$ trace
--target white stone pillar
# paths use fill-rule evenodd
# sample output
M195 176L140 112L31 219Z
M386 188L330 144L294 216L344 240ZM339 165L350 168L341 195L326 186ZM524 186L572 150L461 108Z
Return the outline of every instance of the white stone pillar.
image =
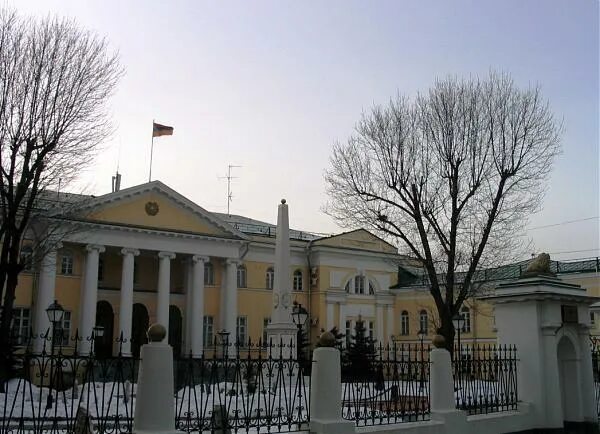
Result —
M236 334L237 312L238 312L237 305L237 261L233 259L227 259L225 262L226 270L225 274L226 274L225 302L224 307L225 312L222 313L224 318L224 329L230 333L229 338L230 342L235 343L237 340Z
M192 256L192 297L191 306L187 306L190 311L192 324L191 327L191 351L193 356L197 357L202 355L203 345L203 328L204 306L204 263L208 261L209 257L199 256Z
M100 245L87 245L86 248L87 253L85 265L84 283L81 304L81 311L79 333L83 339L81 342L81 354L88 354L91 349L91 341L86 339L92 335L95 324L98 286L98 276L99 254L105 251L105 247Z
M334 326L334 304L330 302L327 302L326 306L326 330L324 331L331 331Z
M378 304L376 307L376 333L377 339L379 344L385 344L384 339L384 306Z
M466 413L456 409L455 405L454 388L452 368L450 353L445 348L433 348L430 353L430 394L431 416L432 420L441 421L446 425L447 432L458 432L463 433L468 432Z
M158 284L157 313L156 311L156 322L164 326L166 330L166 339L168 339L169 323L170 286L170 261L175 258L175 254L171 252L158 252L159 261Z
M123 356L131 356L132 319L133 299L134 273L134 269L135 257L139 255L139 250L130 248L124 248L120 251L123 257L122 262L121 290L120 297L120 301L119 324L120 332L123 336L123 340L121 344L121 352Z
M133 434L181 434L175 428L174 388L173 367L173 350L165 341L169 338L165 329L159 325L152 325L148 331L149 343L141 347L141 359L138 372L137 395L134 413Z
M41 262L37 296L35 303L34 332L39 338L34 339L34 352L41 352L44 344L44 339L40 338L48 331L51 331L51 325L47 315L46 310L53 302L55 298L56 264L57 249L61 247L60 243L59 245L47 252Z
M311 377L310 402L310 432L317 434L349 434L355 432L354 422L343 419L341 398L342 394L341 371L340 353L337 348L327 347L321 347L314 350Z

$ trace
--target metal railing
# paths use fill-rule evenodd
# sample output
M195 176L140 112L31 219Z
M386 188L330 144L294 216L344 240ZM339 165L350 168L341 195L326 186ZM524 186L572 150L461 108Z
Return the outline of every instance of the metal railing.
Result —
M356 422L357 426L377 425L429 420L430 416L429 349L427 345L392 344L385 347L381 346L361 355L351 355L346 352L342 357L342 418Z
M308 429L310 380L294 356L295 348L281 343L266 345L249 343L242 345L217 343L198 358L187 357L174 359L175 409L175 425L179 431L219 431L288 432ZM47 344L39 354L35 354L27 347L13 356L15 367L12 378L0 384L0 434L29 431L33 433L56 433L73 432L79 423L90 424L96 433L123 434L132 432L137 386L139 359L122 355L100 358L93 353L82 354L79 347L82 340L76 336L68 345L55 345L53 353ZM45 338L33 337L30 341Z
M600 418L600 339L597 337L590 336L590 344L592 361L593 375L594 387L596 403L596 410L599 420Z
M466 411L470 414L481 414L505 411L516 410L518 401L517 376L517 352L515 346L489 344L491 345L462 345L454 348L453 367L456 408Z

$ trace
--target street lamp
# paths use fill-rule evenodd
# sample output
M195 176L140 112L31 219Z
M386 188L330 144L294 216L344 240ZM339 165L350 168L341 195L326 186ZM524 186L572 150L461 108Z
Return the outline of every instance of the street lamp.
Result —
M229 344L229 336L230 332L229 332L224 329L221 330L216 333L219 335L222 348L223 348L223 357L226 357L227 353L227 349Z
M93 351L96 355L97 357L97 350L96 343L99 338L101 339L104 335L104 327L100 325L96 325L93 329L93 333L92 337L93 341Z
M463 314L456 313L452 318L453 325L455 329L458 333L458 348L459 354L460 356L461 348L461 342L460 340L461 332L465 319Z
M53 400L51 391L53 382L53 374L54 366L53 366L55 346L55 336L57 329L57 324L61 323L64 313L64 308L55 300L46 310L47 315L49 320L52 325L51 346L50 364L50 368L49 389L47 398L46 409L51 409L52 407Z
M417 335L420 341L420 362L421 366L420 379L420 391L423 391L424 387L424 344L423 346L424 339L427 333L426 330L425 330L421 327L418 332Z
M297 334L297 340L296 344L297 348L297 357L299 361L302 355L301 351L300 344L302 336L302 328L305 324L308 318L308 313L304 307L299 303L294 303L292 314L292 318L298 329Z

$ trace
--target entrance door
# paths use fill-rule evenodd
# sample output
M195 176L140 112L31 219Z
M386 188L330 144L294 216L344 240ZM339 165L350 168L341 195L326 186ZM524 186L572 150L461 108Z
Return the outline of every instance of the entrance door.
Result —
M149 318L147 309L142 303L134 303L132 311L132 326L131 347L132 355L137 358L140 356L141 346L148 342L146 334L149 326Z
M169 330L168 343L172 346L174 356L181 356L182 340L182 316L181 311L178 307L174 305L169 305Z
M96 325L103 327L103 337L95 337L95 344L94 348L96 356L100 358L112 357L113 339L113 334L114 314L112 306L109 302L103 300L98 302L97 301L96 316Z

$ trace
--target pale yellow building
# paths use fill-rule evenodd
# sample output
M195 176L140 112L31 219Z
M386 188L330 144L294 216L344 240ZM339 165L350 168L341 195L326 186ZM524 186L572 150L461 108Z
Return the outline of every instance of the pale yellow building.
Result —
M65 222L65 230L56 249L35 261L33 267L21 274L16 298L13 328L16 334L43 333L50 327L45 310L55 298L66 309L62 325L65 345L71 345L76 330L83 336L89 336L95 324L104 327L105 335L95 349L105 354L117 352L121 345L115 342L122 333L125 340L121 348L124 354L137 354L149 324L157 322L168 326L170 342L178 354L198 354L210 347L222 329L243 341L264 339L272 310L275 254L275 226L245 217L209 212L157 180L97 197L77 197L78 216ZM343 333L350 334L358 318L362 317L370 334L379 342L418 342L417 333L422 329L429 335L435 332L437 315L426 284L420 280L419 268L414 260L399 255L396 248L368 231L360 230L324 237L291 230L291 265L288 271L294 300L308 310L309 318L304 329L313 344L320 330L336 327ZM493 309L480 300L469 300L463 310L467 322L461 334L464 342L485 342L495 340ZM558 271L561 278L588 288L591 294L600 296L600 277L596 260L572 264ZM519 263L507 273L486 275L491 284L517 278ZM91 350L85 338L79 345L82 352ZM37 255L24 247L23 255ZM290 203L290 212L297 212Z

